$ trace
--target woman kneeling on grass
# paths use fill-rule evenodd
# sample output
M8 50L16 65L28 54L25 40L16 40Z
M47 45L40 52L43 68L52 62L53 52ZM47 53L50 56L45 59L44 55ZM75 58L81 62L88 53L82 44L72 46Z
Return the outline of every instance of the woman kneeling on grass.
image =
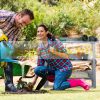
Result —
M38 65L35 69L34 71L36 75L34 79L32 85L33 83L33 87L34 86L38 77L38 76L44 78L46 80L50 80L48 81L54 82L53 89L54 90L63 90L69 88L80 86L84 88L85 90L89 90L89 85L82 79L69 79L72 73L73 66L72 65L70 61L66 52L66 50L61 42L62 41L60 41L53 36L48 32L48 28L44 25L42 24L38 26L37 33L37 37L41 42L39 43L38 50Z

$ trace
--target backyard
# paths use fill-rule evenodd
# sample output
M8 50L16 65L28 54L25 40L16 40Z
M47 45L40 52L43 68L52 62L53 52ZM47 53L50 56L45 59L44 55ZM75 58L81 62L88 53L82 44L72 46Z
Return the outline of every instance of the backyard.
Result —
M84 55L89 57L85 58L85 60L95 61L96 59L96 66L94 66L94 69L96 69L96 88L91 87L89 91L85 91L81 88L80 87L67 89L63 91L55 91L50 89L52 89L52 85L50 82L50 86L46 87L43 87L42 90L46 90L48 92L44 93L39 92L35 93L5 93L4 85L3 72L0 67L0 100L100 100L100 20L100 0L0 0L0 11L1 9L10 10L16 12L20 11L20 10L28 8L34 12L35 19L32 22L32 23L23 29L22 30L22 35L19 40L21 40L16 42L15 47L15 51L12 58L20 60L20 59L24 62L20 62L21 65L20 70L20 74L21 75L17 76L19 73L16 69L13 71L16 75L14 75L14 83L16 86L18 78L22 75L23 77L22 69L21 71L22 68L25 64L33 67L36 66L36 61L35 56L37 53L36 51L38 42L36 39L37 28L39 24L43 23L47 26L48 26L49 30L56 38L60 39L62 38L61 42L62 41L63 43L63 39L67 39L68 45L64 44L69 55L74 55L82 61ZM24 80L28 82L32 81L32 79L30 78L24 78ZM94 52L93 49L91 45L93 43L97 44L94 47ZM71 41L76 41L76 44L70 44ZM90 84L91 86L91 82L90 80L85 80ZM77 72L76 71L77 75L78 76L82 77ZM77 60L74 65L78 65ZM93 61L91 65L92 66L90 70L92 69ZM72 57L71 60L73 60ZM81 75L85 76L82 74L81 74ZM23 61L26 60L25 62ZM89 65L90 61L88 64ZM15 67L18 69L16 66ZM92 75L93 77L93 72Z
M90 87L92 88L88 91L85 91L81 88L80 87L67 89L63 91L57 91L49 90L53 87L46 88L42 88L42 90L47 90L47 93L32 93L34 94L30 93L24 94L25 93L21 94L23 93L19 94L10 94L4 93L4 81L2 78L0 81L0 100L2 99L5 100L29 100L33 99L38 100L56 100L54 99L61 100L79 100L77 99L82 100L99 100L100 98L100 66L97 67L96 76L96 88L95 88ZM16 84L16 79L17 81L19 77L17 76L18 77L14 77L14 81ZM26 79L26 81L30 80L32 79Z

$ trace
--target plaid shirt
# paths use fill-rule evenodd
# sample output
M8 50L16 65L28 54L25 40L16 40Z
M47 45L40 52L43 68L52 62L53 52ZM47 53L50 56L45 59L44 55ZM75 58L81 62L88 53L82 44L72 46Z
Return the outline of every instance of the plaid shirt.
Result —
M15 19L16 14L13 12L8 11L4 10L0 10L0 29L4 30L3 31L7 36L10 42L11 40L14 45L15 41L17 41L20 34L21 29L17 27L16 28L14 17Z
M39 67L40 66L44 66L45 62L46 62L48 67L52 68L53 70L60 69L62 71L71 70L72 69L72 65L69 59L64 59L56 56L48 52L48 51L50 47L54 47L56 51L57 50L59 52L66 53L66 50L61 42L57 39L54 41L52 41L48 40L48 45L46 49L43 44L44 43L40 43L38 49L39 47L40 53L40 54L38 58L38 63L37 61Z

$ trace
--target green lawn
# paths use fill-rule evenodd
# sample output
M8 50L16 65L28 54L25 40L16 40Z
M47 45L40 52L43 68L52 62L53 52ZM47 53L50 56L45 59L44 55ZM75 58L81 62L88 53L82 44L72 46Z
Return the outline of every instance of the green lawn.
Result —
M86 92L82 89L80 88L68 89L64 91L53 91L49 90L48 93L42 94L2 94L2 93L4 90L4 88L0 87L0 100L100 100L100 87L99 85L96 89L92 88L88 91Z

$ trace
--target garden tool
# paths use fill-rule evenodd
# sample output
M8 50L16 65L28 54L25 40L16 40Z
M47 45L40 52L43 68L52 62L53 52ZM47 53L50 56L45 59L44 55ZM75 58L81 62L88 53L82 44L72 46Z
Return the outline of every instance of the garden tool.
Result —
M14 51L13 45L9 42L7 37L0 28L0 61L2 64L0 65L5 65L1 62L17 62L17 60L13 60L12 58L12 54Z
M47 80L48 79L43 77L39 83L36 88L36 90L40 90L45 83L46 83Z
M0 42L6 40L4 41L8 41L8 39L6 35L5 36L3 32L0 28ZM6 66L6 62L0 62L0 67L5 67ZM1 56L1 52L0 51L0 56ZM0 47L1 49L1 44ZM1 57L0 57L0 58L1 58Z

